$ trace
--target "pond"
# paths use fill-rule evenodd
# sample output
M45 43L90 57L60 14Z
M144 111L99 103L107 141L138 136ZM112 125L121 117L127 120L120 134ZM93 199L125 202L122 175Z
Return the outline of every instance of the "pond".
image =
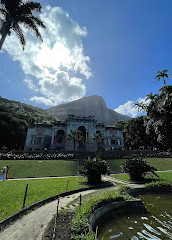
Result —
M133 240L141 239L154 240L165 240L172 239L172 193L168 194L148 194L140 196L139 197L144 203L148 211L147 213L141 213L141 214L129 212L124 216L120 217L119 216L111 215L109 220L106 219L105 223L101 224L98 228L98 239L109 240L109 239L126 240L130 239Z

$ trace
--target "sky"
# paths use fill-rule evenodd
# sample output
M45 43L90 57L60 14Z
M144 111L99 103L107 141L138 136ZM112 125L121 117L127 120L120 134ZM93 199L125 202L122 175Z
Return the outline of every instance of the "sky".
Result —
M172 74L172 49L172 0L39 0L42 6L42 11L39 16L44 22L46 29L40 29L43 40L42 42L34 36L32 32L27 29L23 28L27 43L24 52L14 32L11 30L11 35L7 37L0 53L0 96L9 99L18 101L43 108L47 108L75 100L87 96L98 95L103 97L108 107L118 112L132 117L136 117L140 114L134 106L134 103L145 99L146 95L151 92L156 93L163 84L163 82L158 82L155 78L157 71L167 69ZM172 79L168 78L167 84L171 84Z

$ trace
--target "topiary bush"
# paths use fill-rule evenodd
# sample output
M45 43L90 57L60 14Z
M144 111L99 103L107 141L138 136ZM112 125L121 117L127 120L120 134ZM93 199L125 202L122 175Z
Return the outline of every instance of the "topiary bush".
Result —
M143 181L146 174L148 173L152 173L154 175L158 176L155 171L158 170L155 167L150 165L147 161L142 159L142 157L137 157L139 158L130 159L126 160L122 165L121 163L122 172L130 174L129 175L131 180L138 181Z
M89 184L97 184L101 183L101 175L103 175L107 174L109 170L107 165L106 161L101 159L100 157L97 157L89 160L85 160L84 165L80 167L78 171L79 173L79 174L83 175L87 177L87 180Z

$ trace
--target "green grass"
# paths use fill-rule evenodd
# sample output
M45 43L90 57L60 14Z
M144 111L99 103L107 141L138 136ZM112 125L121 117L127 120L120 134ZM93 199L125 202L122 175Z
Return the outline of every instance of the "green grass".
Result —
M42 160L42 162L41 162L37 160L1 160L0 163L0 168L1 170L3 166L9 166L9 178L16 178L35 177L39 177L58 176L64 176L77 175L77 165L76 161L70 160Z
M121 164L126 160L124 159L115 159L113 160L107 160L107 163L110 168L110 172L113 173L120 173L121 171L121 166L120 168Z
M36 177L60 176L64 176L77 175L77 165L76 161L70 160L42 160L42 162L41 162L37 160L0 160L0 168L1 170L3 166L8 165L10 169L9 170L9 177L12 178ZM172 158L148 158L147 161L149 162L159 170L172 170ZM121 163L125 161L125 159L115 159L113 160L107 160L107 162L110 167L111 172L114 173L118 173L122 172L120 167Z
M161 171L168 170L172 170L172 158L143 158L147 161L152 165L157 168L157 170ZM121 168L120 165L126 160L124 159L115 159L111 160L107 160L107 162L110 167L110 171L113 173L119 173L121 172Z
M112 177L123 181L132 182L130 179L129 175L127 174L111 174L113 175L109 175Z
M79 177L71 177L69 178L64 178L54 179L56 178L49 179L45 179L23 180L0 181L0 222L3 218L4 219L18 211L22 209L23 202L26 185L27 183L28 185L28 191L26 203L26 206L32 205L32 204L51 196L61 193L66 191L66 187L69 179L69 182L68 191L71 190L86 187L83 183L82 187L80 183Z
M148 158L144 160L148 161L148 162L152 165L157 168L158 171L171 170L172 170L172 158Z
M168 182L172 181L172 171L168 171L170 172L157 172L157 173L161 180L168 181L170 181ZM121 180L129 182L132 182L130 179L128 174L113 174L115 175L111 175L111 177ZM158 179L156 180L160 179L156 177L157 176L153 177L151 174L151 178L154 179ZM147 176L147 178L150 178L150 176Z

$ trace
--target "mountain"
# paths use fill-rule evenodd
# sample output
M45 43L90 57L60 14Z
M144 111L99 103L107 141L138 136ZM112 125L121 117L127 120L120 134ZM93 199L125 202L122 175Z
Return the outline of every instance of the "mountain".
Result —
M104 100L102 96L92 95L94 96L85 97L78 100L73 101L69 103L63 104L47 109L48 113L53 114L51 115L56 115L59 119L64 120L66 119L68 115L75 115L83 117L94 116L95 116L95 119L99 122L103 122L107 125L111 125L120 120L128 121L130 118L129 116L123 115L114 111L115 110L109 109L108 109Z

